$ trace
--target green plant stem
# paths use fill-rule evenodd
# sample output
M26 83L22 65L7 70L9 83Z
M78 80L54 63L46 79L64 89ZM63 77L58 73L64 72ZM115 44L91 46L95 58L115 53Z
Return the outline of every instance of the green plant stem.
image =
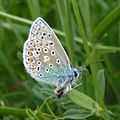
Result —
M77 3L77 1L75 0L71 0L72 2L74 13L77 21L79 32L83 41L84 46L87 57L90 63L93 63L93 57L91 55L91 51L90 53L89 47L87 41L87 39L84 28L83 26L81 17L79 13L79 9ZM93 79L92 80L93 85L95 93L95 97L99 104L105 109L105 106L103 101L102 98L101 88L100 87L97 79L97 75L94 65L90 64L90 66L92 74ZM101 114L102 117L106 117L107 119L107 117Z
M55 114L54 114L49 105L47 101L46 102L46 106L52 116L54 116L54 118L56 118Z
M76 42L72 39L75 39L73 37L72 24L72 20L70 14L70 1L68 0L60 0L62 1L57 0L58 13L59 13L60 18L63 30L65 33L65 44L67 48L68 52L71 62L75 64L76 62L74 54L75 50L75 43L73 42Z
M105 46L98 44L97 43L96 47L98 50L102 50L105 51L103 50L108 51L112 51L113 52L120 51L120 47L109 46Z
M18 21L23 23L32 24L32 21L19 17L9 14L8 14L4 12L0 11L0 15L10 19L12 19L16 21Z
M4 16L3 17L11 19L19 22L31 25L33 21L23 18L9 14L4 12L0 11L0 16ZM62 32L53 28L53 30L54 30L56 34L58 34L62 36L64 36L66 35Z
M25 109L16 108L10 107L0 107L0 116L11 115L22 117L27 117L27 115Z
M32 24L32 21L28 20L24 18L18 17L4 12L0 11L0 16L2 16L16 21L28 24ZM95 48L98 50L105 50L103 51L109 50L111 52L120 52L120 47L107 46L101 45L97 45L99 46ZM54 32L59 35L64 36L65 36L65 33L56 29L53 28ZM83 44L83 40L81 38L77 37L74 38L76 42ZM91 42L87 41L88 46L91 47L92 46ZM2 24L4 24L3 22Z

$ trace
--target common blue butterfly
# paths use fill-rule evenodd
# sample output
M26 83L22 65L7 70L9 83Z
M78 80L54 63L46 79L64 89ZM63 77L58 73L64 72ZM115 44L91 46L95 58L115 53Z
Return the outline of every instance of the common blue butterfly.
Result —
M50 27L43 19L39 17L33 23L30 29L29 35L27 40L25 41L23 51L23 62L25 67L27 71L31 76L32 77L39 82L42 82L51 85L55 86L55 90L54 91L58 98L59 98L64 95L71 90L72 90L72 88L76 83L77 80L81 78L82 74L81 71L79 71L71 66L70 61L66 53L57 37L53 31Z

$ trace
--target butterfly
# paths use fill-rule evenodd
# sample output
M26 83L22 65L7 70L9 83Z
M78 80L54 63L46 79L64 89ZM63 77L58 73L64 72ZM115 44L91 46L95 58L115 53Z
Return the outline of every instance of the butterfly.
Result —
M59 40L52 29L50 27L41 17L38 17L33 23L31 26L29 33L28 39L25 41L23 49L23 62L26 70L31 76L33 78L39 82L42 82L51 85L55 86L55 87L54 91L57 97L59 98L67 93L72 90L72 88L76 83L77 80L81 78L82 74L82 72L77 70L76 68L72 67L69 59L64 49Z

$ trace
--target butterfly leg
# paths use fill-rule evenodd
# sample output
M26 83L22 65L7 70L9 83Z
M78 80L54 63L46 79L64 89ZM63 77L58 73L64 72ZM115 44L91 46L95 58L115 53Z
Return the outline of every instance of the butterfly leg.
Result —
M64 95L68 92L72 90L72 84L71 86L70 82L64 91Z

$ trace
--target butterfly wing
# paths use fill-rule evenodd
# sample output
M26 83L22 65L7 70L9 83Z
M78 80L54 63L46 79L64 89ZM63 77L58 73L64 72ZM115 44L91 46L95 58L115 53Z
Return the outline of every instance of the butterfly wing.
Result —
M53 31L49 26L43 19L39 17L33 23L30 30L28 40L24 43L23 56L23 61L26 69L29 74L35 79L40 82L42 82L54 85L61 82L64 84L65 81L61 81L61 77L62 78L67 75L67 74L71 69L70 63L69 59L60 42Z

